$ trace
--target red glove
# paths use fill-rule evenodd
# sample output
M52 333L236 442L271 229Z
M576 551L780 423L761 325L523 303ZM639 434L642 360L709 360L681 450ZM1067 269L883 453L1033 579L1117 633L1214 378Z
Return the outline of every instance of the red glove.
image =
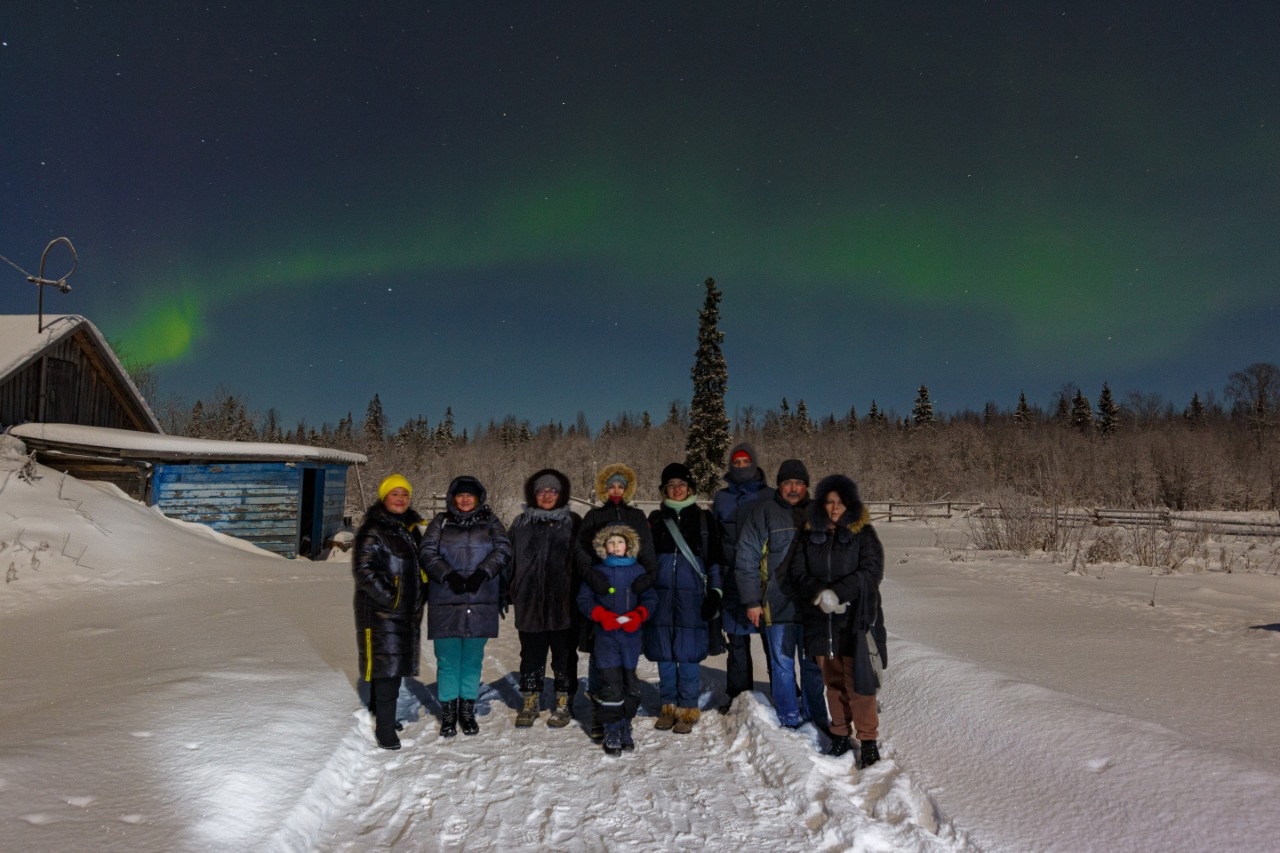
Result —
M617 615L597 605L593 610L591 614L592 620L597 622L607 631L612 631L617 630L621 626L617 619Z
M638 630L649 615L647 609L642 606L625 614L628 619L622 626L625 631L629 633L633 633Z

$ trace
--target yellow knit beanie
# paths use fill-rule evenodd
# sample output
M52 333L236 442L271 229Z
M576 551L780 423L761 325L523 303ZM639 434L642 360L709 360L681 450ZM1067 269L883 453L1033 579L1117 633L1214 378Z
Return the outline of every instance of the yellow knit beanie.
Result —
M378 490L378 496L380 501L385 500L386 496L394 489L398 488L402 488L409 492L410 497L412 497L413 488L403 475L395 473L388 476L381 481Z

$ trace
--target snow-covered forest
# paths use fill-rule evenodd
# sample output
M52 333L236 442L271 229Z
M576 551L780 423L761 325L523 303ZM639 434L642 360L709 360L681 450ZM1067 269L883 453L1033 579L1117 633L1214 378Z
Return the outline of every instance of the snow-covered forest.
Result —
M1074 384L1062 387L1051 410L1030 406L1025 399L989 404L980 412L937 413L922 385L910 415L881 410L873 400L840 413L811 414L801 397L766 409L744 408L731 415L732 440L754 442L769 474L784 457L803 458L814 473L848 472L871 500L957 500L1007 503L1030 499L1044 506L1165 507L1174 510L1280 510L1280 367L1258 362L1226 377L1222 392L1194 393L1182 404L1134 391L1117 399L1105 385L1092 401ZM548 464L568 473L579 496L587 497L596 469L610 461L626 461L641 474L640 498L657 499L657 474L666 463L685 456L689 409L677 400L662 414L622 412L593 428L581 413L572 420L533 424L513 416L465 427L456 423L449 407L398 424L388 423L376 392L360 418L349 414L336 424L283 426L273 412L249 412L235 393L222 388L206 402L161 401L157 406L167 431L196 437L280 441L324 446L366 454L371 461L361 476L368 485L394 470L437 492L457 473L475 474L497 495L517 495L524 475ZM368 500L352 487L349 504L357 516Z

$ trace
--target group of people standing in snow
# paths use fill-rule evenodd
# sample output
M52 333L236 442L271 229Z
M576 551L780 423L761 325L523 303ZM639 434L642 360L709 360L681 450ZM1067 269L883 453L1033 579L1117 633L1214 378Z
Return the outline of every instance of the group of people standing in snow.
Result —
M636 473L624 463L607 464L595 477L597 504L581 517L569 508L570 481L554 468L535 472L525 482L525 507L507 530L489 506L484 486L472 476L456 477L447 489L445 509L427 522L411 508L412 486L398 473L385 478L355 538L353 565L360 674L366 683L379 747L399 749L396 703L402 678L417 675L423 612L436 661L441 737L479 733L475 712L485 647L511 608L520 643L518 728L530 727L539 718L548 657L555 696L546 725L569 726L578 689L579 652L588 653L589 734L611 756L634 748L632 725L642 700L637 668L641 655L657 665L660 706L654 729L688 734L700 720L701 663L711 654L726 650L726 713L735 697L754 688L750 635L762 635L778 724L793 729L810 722L829 735L828 755L844 755L858 740L862 767L878 761L877 679L871 648L885 664L885 632L879 592L884 552L854 482L841 474L824 478L810 497L808 469L797 459L783 461L774 488L768 486L754 449L744 442L730 450L725 486L713 496L710 510L698 505L689 468L673 462L660 473L661 505L647 516L632 502L638 486Z

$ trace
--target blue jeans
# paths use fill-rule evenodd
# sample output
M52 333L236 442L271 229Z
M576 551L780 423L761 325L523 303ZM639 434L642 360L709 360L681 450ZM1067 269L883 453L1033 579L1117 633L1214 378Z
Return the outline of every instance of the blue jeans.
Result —
M803 654L803 626L799 624L773 624L765 627L766 646L771 666L771 694L780 725L796 726L808 719L821 727L827 725L827 718L824 681L818 663ZM799 660L801 701L797 703L795 666Z
M680 708L697 709L701 690L700 677L701 663L658 662L660 699L663 705L673 705Z
M487 638L446 638L432 641L437 665L438 697L442 703L456 699L475 700L479 693L484 655Z

